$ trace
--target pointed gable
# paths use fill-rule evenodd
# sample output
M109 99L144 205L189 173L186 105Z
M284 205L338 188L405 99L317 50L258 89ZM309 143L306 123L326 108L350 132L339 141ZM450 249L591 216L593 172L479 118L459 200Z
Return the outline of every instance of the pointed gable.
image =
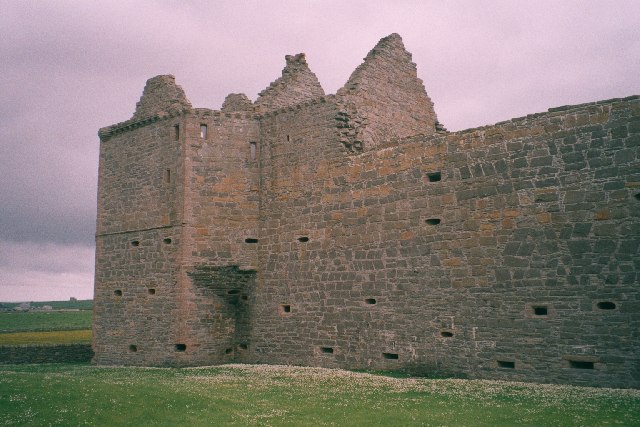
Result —
M416 65L412 61L412 56L405 48L401 37L394 33L382 39L368 54L361 65L354 71L345 85L336 93L339 100L351 114L356 114L367 127L361 132L365 149L369 149L389 140L404 138L420 134L428 135L435 132L437 119L432 102L426 92L422 80L418 78Z
M140 100L137 104L133 119L142 119L156 115L161 112L177 111L181 111L192 107L183 90L180 86L175 83L175 77L172 75L159 75L148 80L147 81Z
M282 76L275 81L267 88L260 93L258 98L254 104L258 112L264 112L298 104L316 98L324 96L325 94L316 76L309 68L306 61L304 52L296 55L288 55L285 57L286 61L286 65L282 72Z
M244 93L230 93L225 99L221 108L221 112L229 112L252 111L253 109L253 105L251 101Z

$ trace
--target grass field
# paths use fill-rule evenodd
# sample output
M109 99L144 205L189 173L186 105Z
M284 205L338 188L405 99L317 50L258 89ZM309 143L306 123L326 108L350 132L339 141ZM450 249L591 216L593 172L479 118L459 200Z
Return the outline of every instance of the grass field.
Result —
M28 332L6 333L0 333L0 345L25 345L36 344L40 345L49 344L62 344L91 343L92 335L92 330L73 330L71 331Z
M62 311L40 312L33 311L25 312L6 312L0 313L0 345L32 345L90 343L92 335L91 327L92 317L92 311L83 310L79 311Z
M62 331L91 329L92 315L92 311L53 311L51 312L10 312L0 313L0 333L29 332Z
M333 425L424 425L487 426L640 425L640 391L540 385L491 381L445 380L398 378L328 369L246 365L183 369L102 368L85 365L0 366L0 425L75 425L294 425L298 426Z

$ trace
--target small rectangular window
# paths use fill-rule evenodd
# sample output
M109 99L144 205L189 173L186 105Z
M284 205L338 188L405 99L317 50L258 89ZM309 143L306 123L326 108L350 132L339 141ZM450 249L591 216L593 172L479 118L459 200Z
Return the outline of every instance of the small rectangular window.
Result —
M256 142L250 142L250 156L251 160L255 160L256 158Z
M180 133L179 125L174 125L174 139L175 141L179 141L179 137Z
M170 169L166 169L165 172L165 183L171 183L171 171Z
M514 361L498 360L497 359L497 364L499 368L510 369L515 369L515 363Z
M281 305L280 306L280 312L283 313L291 313L291 306L288 304L283 304Z
M431 182L436 182L441 181L441 173L440 171L436 171L438 172L427 173L428 181Z
M201 124L200 127L200 138L203 139L207 139L207 125L205 124Z
M533 314L536 316L547 316L548 314L548 310L547 306L532 306Z
M577 369L594 369L594 362L592 361L573 360L569 360L569 364L570 368Z

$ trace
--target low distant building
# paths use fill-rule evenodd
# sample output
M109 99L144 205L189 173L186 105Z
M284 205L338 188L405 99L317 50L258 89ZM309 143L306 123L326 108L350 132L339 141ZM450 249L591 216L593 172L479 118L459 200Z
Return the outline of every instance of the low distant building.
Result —
M22 303L21 303L15 307L14 306L14 311L29 311L31 308L31 304L28 302L24 302Z

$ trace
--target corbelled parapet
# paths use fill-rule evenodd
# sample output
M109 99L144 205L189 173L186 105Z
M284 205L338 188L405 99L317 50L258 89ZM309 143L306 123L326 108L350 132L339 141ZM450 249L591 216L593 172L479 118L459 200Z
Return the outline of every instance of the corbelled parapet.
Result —
M351 123L367 123L366 128L349 130L353 141L343 143L348 146L370 149L383 142L422 134L427 135L435 133L437 120L432 101L426 93L422 80L418 78L416 64L412 62L412 56L405 48L401 37L394 33L380 40L376 46L369 52L364 61L352 74L346 84L337 93L337 97Z
M315 98L324 96L325 93L316 76L309 68L303 52L296 55L285 55L286 65L282 72L282 76L276 80L267 88L260 93L258 98L255 103L256 110L261 113L299 104Z
M224 112L230 112L253 111L253 104L249 98L243 93L235 94L237 93L230 93L225 99L222 106L221 111Z
M147 81L142 95L139 102L136 105L136 109L132 119L141 119L156 115L161 112L179 111L192 108L192 106L181 87L175 83L175 77L172 75L159 75L148 80Z

